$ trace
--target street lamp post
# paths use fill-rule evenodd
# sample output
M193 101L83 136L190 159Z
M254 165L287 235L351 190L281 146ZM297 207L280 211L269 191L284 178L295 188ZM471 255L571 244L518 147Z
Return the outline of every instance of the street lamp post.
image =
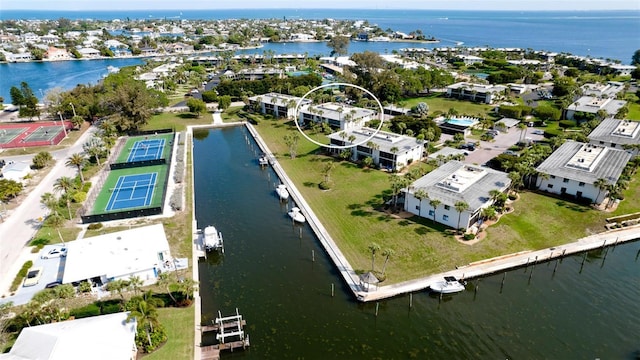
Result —
M77 116L74 104L72 103L70 103L71 106L73 111L74 117Z
M62 115L61 111L60 113L59 111L58 114L60 118L63 131L65 135L65 139L67 136L67 134L66 129Z

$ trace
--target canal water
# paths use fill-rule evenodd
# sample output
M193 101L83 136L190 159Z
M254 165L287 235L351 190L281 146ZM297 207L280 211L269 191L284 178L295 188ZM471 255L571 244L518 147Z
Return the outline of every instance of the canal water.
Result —
M220 310L223 316L234 314L236 307L246 320L252 346L248 350L225 354L224 358L269 359L472 359L636 359L640 354L640 241L566 258L470 281L465 292L440 298L425 291L374 303L361 304L355 300L308 227L292 224L286 213L288 205L280 203L274 192L275 174L271 169L260 169L256 160L259 149L244 127L196 131L194 147L195 209L200 229L212 223L224 234L225 252L222 256L213 255L199 263L203 321L211 321ZM331 284L335 284L335 296L331 296Z

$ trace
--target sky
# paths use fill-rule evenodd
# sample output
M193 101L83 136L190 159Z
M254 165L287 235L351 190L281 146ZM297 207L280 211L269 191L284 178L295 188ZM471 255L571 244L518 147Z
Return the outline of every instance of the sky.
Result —
M284 0L244 0L240 2L231 1L193 0L184 1L166 0L119 0L99 1L77 0L0 0L0 8L7 10L23 9L36 10L136 10L159 9L183 10L198 9L238 9L283 8L291 9L300 8L322 8L337 9L344 8L367 9L433 9L462 10L610 10L627 9L640 11L640 0L404 0L400 1L382 0L308 0L304 1Z

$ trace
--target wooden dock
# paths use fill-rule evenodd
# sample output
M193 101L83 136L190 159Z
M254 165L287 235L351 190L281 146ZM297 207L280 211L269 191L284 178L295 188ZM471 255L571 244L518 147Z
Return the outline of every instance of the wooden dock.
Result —
M231 342L212 345L200 347L201 351L201 360L220 360L220 352L224 350L229 350L232 352L236 349L244 349L250 346L248 335L244 340L233 341Z
M211 325L207 325L201 326L201 331L204 332L211 332L213 331L218 332L220 329L221 324L215 324ZM233 328L238 328L238 322L236 321L232 321L234 322L229 322L223 323L224 330L230 329ZM240 327L242 327L246 326L246 320L243 319L240 323Z

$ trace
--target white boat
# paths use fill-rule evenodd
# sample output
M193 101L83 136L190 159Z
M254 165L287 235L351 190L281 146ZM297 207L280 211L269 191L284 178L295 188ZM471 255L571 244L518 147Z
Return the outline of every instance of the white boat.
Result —
M295 221L300 223L304 223L306 220L304 216L301 212L301 211L298 207L294 207L288 212L288 216L294 220Z
M428 286L433 291L438 293L447 294L460 292L465 290L465 287L463 283L452 276L447 276L442 280Z
M289 193L285 185L281 184L276 187L276 192L281 200L287 200L289 197Z
M224 253L223 238L221 232L218 232L214 226L208 226L204 228L203 241L204 246L207 251L216 250L220 249Z
M108 67L107 65L107 69L109 73L118 73L120 69L117 67L109 65Z
M258 161L260 166L267 166L269 163L268 158L264 155L258 159Z

